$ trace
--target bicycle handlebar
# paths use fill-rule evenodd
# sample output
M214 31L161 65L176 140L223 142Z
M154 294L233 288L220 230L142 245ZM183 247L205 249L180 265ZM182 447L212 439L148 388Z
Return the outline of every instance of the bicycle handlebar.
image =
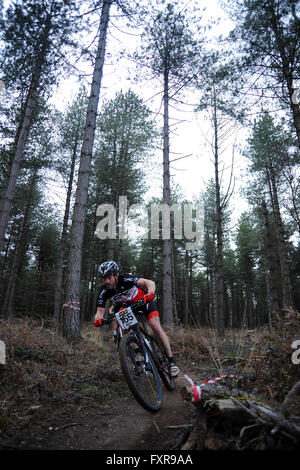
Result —
M105 324L109 324L114 319L117 312L113 312L106 317L102 319L104 325ZM146 304L143 299L142 299L132 304L134 305L127 305L129 306L134 310L135 310L139 307L146 305L147 301ZM154 299L152 300L156 300L157 297L154 293Z

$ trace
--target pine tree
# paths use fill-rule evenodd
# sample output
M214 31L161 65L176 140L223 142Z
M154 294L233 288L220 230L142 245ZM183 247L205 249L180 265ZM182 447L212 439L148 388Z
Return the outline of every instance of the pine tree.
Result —
M31 134L28 140L27 149L25 152L18 184L16 188L16 203L13 208L9 225L7 231L8 237L3 247L7 251L13 250L12 261L8 260L8 270L5 276L5 282L6 286L2 304L2 314L9 315L12 313L20 275L23 270L30 243L31 224L34 225L33 220L38 210L39 204L42 199L42 183L45 179L48 170L51 166L51 158L53 151L53 143L50 136L51 132L47 120L50 111L45 108L39 122L33 125Z
M126 215L132 205L143 203L144 195L146 191L146 179L149 167L153 171L151 155L156 141L157 133L149 110L138 96L130 90L126 92L117 92L114 98L105 101L98 116L91 175L89 187L89 194L85 227L84 252L82 274L85 284L82 295L85 303L91 299L88 284L93 285L93 289L97 292L100 280L97 274L99 265L106 259L115 259L123 271L128 265L132 266L126 256L132 257L131 250L135 247L127 236L127 224ZM102 224L106 217L99 220L97 209L102 204L109 204L115 209L116 227L115 239ZM132 221L131 213L127 220ZM139 250L136 245L136 257Z
M258 237L253 218L248 214L244 212L240 216L238 229L236 234L237 254L240 279L242 281L246 299L245 311L248 328L253 329L255 326L254 307L254 289L255 275L254 271L256 254L258 247Z
M71 105L66 110L62 116L59 112L56 118L59 138L58 147L59 159L55 163L56 170L67 180L67 192L62 230L60 244L59 254L57 262L57 278L55 284L54 316L57 328L62 328L61 313L61 305L64 292L64 287L63 267L66 261L67 255L67 244L68 226L71 208L71 199L75 174L76 163L79 155L80 148L82 144L84 123L84 112L86 108L86 104L87 98L85 90L81 89Z
M231 168L231 174L225 195L221 197L222 187L222 178L224 166L224 162L221 157L226 139L233 134L236 127L237 122L243 119L243 110L241 105L236 105L237 97L236 84L229 67L219 65L219 59L216 54L212 54L209 58L209 64L205 69L207 73L204 84L200 79L198 86L202 95L197 110L201 111L205 110L209 116L212 128L212 142L211 146L214 164L215 182L215 197L216 245L214 254L213 283L213 300L215 325L221 338L225 335L224 278L224 256L223 252L224 236L224 214L234 189L233 178L233 161Z
M215 180L210 180L205 191L201 196L204 206L204 224L205 230L204 245L202 250L203 256L203 263L207 270L208 277L210 281L209 288L210 308L211 324L218 330L218 334L222 337L224 334L225 323L224 308L224 287L223 258L223 247L226 240L224 233L227 225L229 221L230 213L227 202L222 208L221 223L222 232L221 248L218 244L218 231L220 231L220 214L217 208L216 185ZM221 276L218 276L218 252L219 254L219 264L221 257L222 265ZM219 187L219 196L221 201L226 202L226 197ZM221 305L222 310L219 309Z
M228 3L229 12L237 25L230 35L233 42L239 41L239 47L242 57L241 67L251 75L256 73L260 80L256 80L260 97L270 97L274 102L274 98L278 99L289 112L294 124L298 139L298 143L300 147L300 104L295 100L296 82L299 78L300 64L300 16L298 0L235 0L233 9L232 2Z
M10 163L10 169L4 187L0 209L0 249L3 244L6 230L12 207L16 185L25 148L34 114L37 110L38 99L42 92L48 91L56 76L58 67L62 57L62 48L69 44L72 33L75 27L71 20L72 13L76 7L74 2L49 0L38 1L27 0L15 3L9 7L2 22L2 33L1 37L5 45L0 65L2 72L2 77L8 91L21 94L23 97L18 126L15 137L12 157Z
M279 263L281 275L282 301L282 308L289 308L293 306L293 302L288 262L287 242L281 213L280 204L279 189L281 181L281 175L286 162L290 159L289 148L290 143L288 134L284 128L280 125L276 125L273 118L266 112L262 117L254 123L251 136L248 140L248 145L245 154L251 162L250 171L256 174L261 185L269 196L270 205L272 209L274 220L274 226Z
M151 13L151 19L146 15L147 24L143 38L142 52L137 55L141 62L149 67L154 77L162 83L163 93L163 204L170 206L171 197L170 184L170 136L169 107L170 101L193 79L195 71L194 66L196 61L200 61L199 44L195 39L188 22L180 10L178 2L166 3L162 0ZM163 321L168 324L173 323L172 300L172 244L170 239L163 239Z
M93 175L97 204L103 201L113 205L116 210L116 221L119 237L119 241L115 243L114 239L108 239L107 259L116 259L121 263L122 252L121 248L125 234L122 234L122 220L120 220L120 213L119 200L120 196L126 197L128 206L137 203L141 203L146 187L145 178L147 170L151 165L151 153L154 149L157 133L154 123L150 119L151 113L136 94L130 90L125 93L121 91L117 93L115 97L104 104L98 120L98 136L95 143L95 155Z
M67 276L66 287L63 322L63 332L69 342L80 337L80 282L81 270L82 250L87 201L92 154L94 142L97 112L99 100L103 70L106 46L106 40L110 9L113 0L104 0L103 3L99 28L99 38L89 99L82 147L80 157L80 163L77 183L76 196L73 214Z

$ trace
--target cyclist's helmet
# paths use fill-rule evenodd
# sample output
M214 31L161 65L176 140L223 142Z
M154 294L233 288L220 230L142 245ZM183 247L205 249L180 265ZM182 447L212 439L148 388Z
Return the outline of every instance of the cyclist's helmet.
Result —
M119 272L119 268L116 262L112 261L107 261L103 263L102 263L99 268L99 273L100 273L102 277L108 276L112 274L116 274Z

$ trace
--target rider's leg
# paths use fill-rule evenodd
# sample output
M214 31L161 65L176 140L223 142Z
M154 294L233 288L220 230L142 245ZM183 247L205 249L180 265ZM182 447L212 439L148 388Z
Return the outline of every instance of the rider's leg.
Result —
M151 313L148 317L148 322L154 333L158 339L159 339L162 344L164 348L169 361L170 370L173 377L177 377L179 373L180 372L178 367L175 363L175 360L172 353L168 337L164 331L161 326L160 321L158 314L151 317Z
M153 331L157 338L161 343L164 348L166 355L168 358L169 363L172 376L175 377L179 374L179 368L176 366L174 357L173 356L168 336L167 335L162 328L160 323L159 314L155 302L151 301L150 303L146 304L145 309L146 307L146 313L148 322Z
M148 317L148 322L151 328L158 339L159 339L163 346L165 350L167 357L171 357L173 356L170 345L168 337L164 331L161 326L159 317L158 316L154 316L149 318Z

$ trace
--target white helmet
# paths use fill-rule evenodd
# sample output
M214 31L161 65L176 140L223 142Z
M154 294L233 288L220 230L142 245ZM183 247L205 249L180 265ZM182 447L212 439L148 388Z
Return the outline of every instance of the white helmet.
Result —
M119 272L119 268L117 264L113 261L109 261L102 263L99 268L99 272L103 278L104 277L113 274L115 274Z

